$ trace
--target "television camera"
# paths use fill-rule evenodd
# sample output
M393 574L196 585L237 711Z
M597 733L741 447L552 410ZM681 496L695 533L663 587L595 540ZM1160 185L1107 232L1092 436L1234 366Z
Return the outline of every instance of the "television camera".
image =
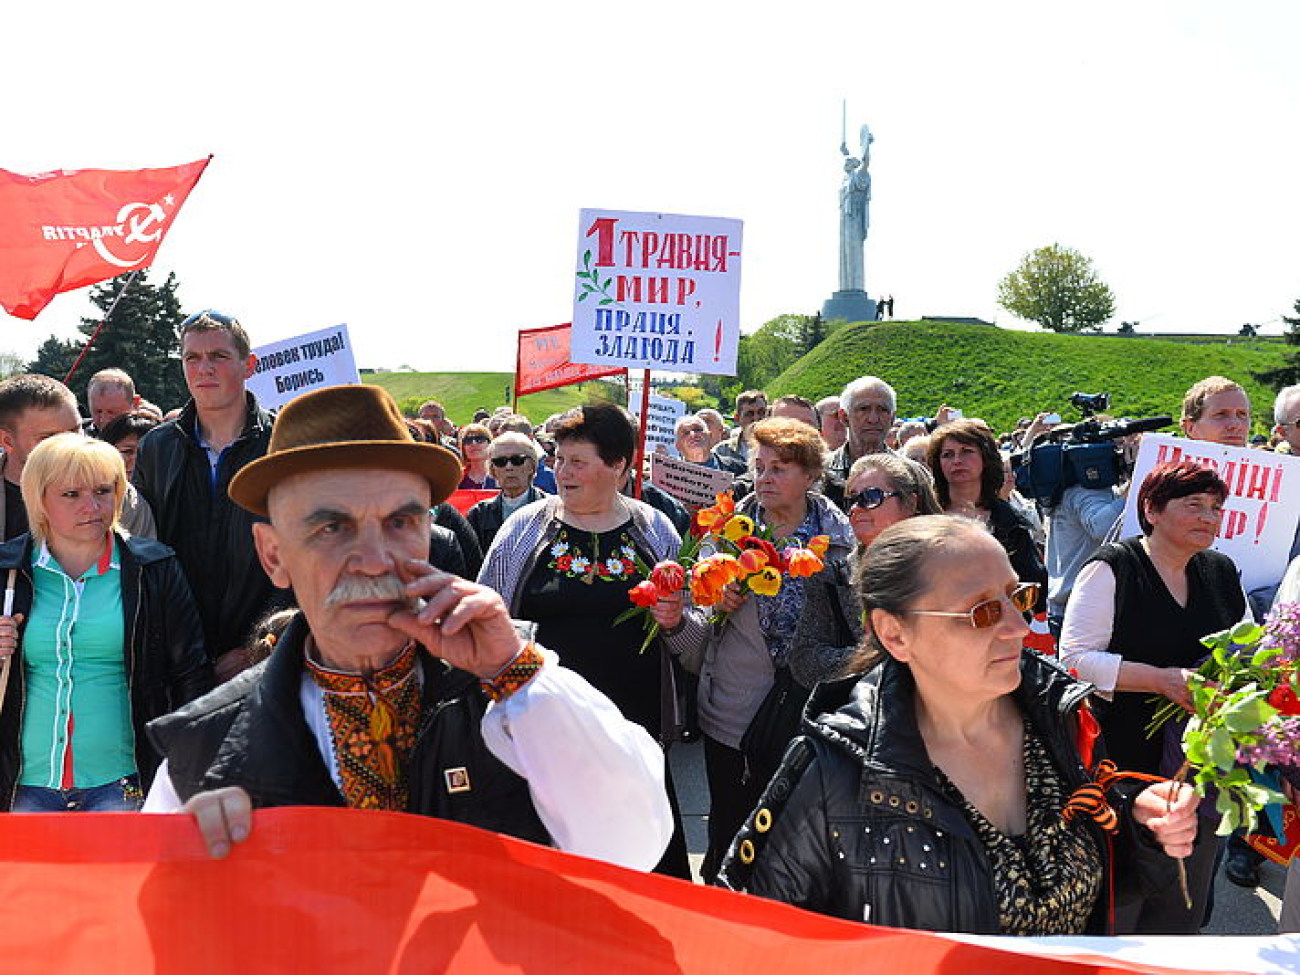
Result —
M1095 415L1108 407L1110 398L1108 393L1091 394L1075 392L1069 401L1084 417L1077 423L1060 425L1036 437L1034 442L1011 457L1017 489L1023 496L1034 499L1041 510L1055 508L1067 488L1078 485L1090 488L1108 488L1118 483L1128 474L1130 465L1119 439L1135 434L1162 429L1173 422L1169 415L1144 418L1101 421Z

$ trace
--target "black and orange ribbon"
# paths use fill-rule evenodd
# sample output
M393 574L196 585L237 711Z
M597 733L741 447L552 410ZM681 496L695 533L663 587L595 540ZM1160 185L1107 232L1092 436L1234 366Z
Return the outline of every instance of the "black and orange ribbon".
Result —
M1081 816L1086 816L1094 820L1101 829L1110 834L1116 833L1118 829L1118 816L1105 798L1106 790L1119 781L1130 780L1156 783L1167 781L1164 777L1144 773L1121 771L1110 760L1102 760L1094 771L1095 781L1084 784L1071 794L1062 811L1062 818L1069 823Z

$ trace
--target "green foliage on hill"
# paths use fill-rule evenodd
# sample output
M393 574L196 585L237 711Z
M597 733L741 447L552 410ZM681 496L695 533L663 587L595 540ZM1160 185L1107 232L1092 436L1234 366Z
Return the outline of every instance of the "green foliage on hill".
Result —
M423 401L433 399L441 402L453 423L459 425L469 422L479 407L491 410L500 405L509 404L507 389L514 381L514 373L444 373L391 372L387 373L368 373L362 376L363 382L383 387L392 395L405 414L413 415ZM618 398L623 386L597 381L527 395L520 398L519 409L537 425L553 413L562 412L595 399Z
M1011 428L1019 417L1055 409L1068 423L1079 418L1067 399L1075 391L1111 393L1111 414L1135 417L1165 413L1177 418L1185 390L1199 379L1219 373L1241 383L1249 392L1258 432L1271 428L1272 390L1254 378L1254 373L1282 365L1286 346L1275 341L1236 338L1190 342L1164 339L1052 334L1012 331L987 326L934 322L885 322L849 325L839 329L765 387L771 397L795 392L814 400L839 392L852 379L871 373L887 380L898 392L899 416L931 416L942 403L963 409L966 415L985 419L997 432Z

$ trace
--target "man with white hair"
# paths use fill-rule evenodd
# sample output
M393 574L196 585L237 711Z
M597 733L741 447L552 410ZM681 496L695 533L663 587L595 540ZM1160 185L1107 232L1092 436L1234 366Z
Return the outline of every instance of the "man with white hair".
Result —
M836 396L829 396L817 401L816 408L819 419L819 429L829 449L833 451L843 446L847 439L848 433L847 427L840 415L840 398Z
M533 641L531 624L513 623L499 594L435 569L426 562L431 506L451 494L462 467L450 450L413 440L393 399L378 386L344 385L306 394L286 405L276 419L267 455L241 468L228 487L233 501L267 521L253 525L258 558L277 587L292 588L300 607L267 660L183 709L149 724L150 736L164 758L144 809L191 813L212 856L224 856L253 829L252 808L311 805L399 811L452 820L644 870L658 862L672 830L661 752L643 728L626 720L610 700Z
M831 453L826 469L823 492L844 508L844 486L853 463L860 457L871 453L888 452L885 442L885 438L896 416L896 395L894 389L882 379L872 376L863 376L846 385L840 397L840 417L848 432L846 443Z
M716 469L718 464L711 454L710 449L708 428L704 420L698 415L687 414L677 419L674 430L675 445L681 457L689 462Z

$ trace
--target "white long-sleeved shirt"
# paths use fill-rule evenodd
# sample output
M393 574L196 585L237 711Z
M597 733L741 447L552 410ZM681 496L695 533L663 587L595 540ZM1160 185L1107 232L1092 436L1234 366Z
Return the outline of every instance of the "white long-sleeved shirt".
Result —
M1060 643L1060 664L1066 668L1075 671L1079 678L1093 684L1104 697L1111 698L1116 688L1122 657L1105 649L1110 645L1114 624L1116 579L1112 567L1103 561L1092 561L1079 572L1066 608ZM1253 620L1248 600L1243 621Z
M672 834L673 820L665 789L664 753L643 728L623 717L615 705L577 673L560 666L554 654L543 649L545 664L529 682L504 701L489 705L480 727L489 751L527 781L534 806L558 849L636 869L648 870L658 863ZM336 785L340 780L322 694L316 683L304 674L300 697L304 715ZM144 804L143 812L177 812L183 807L163 761Z

